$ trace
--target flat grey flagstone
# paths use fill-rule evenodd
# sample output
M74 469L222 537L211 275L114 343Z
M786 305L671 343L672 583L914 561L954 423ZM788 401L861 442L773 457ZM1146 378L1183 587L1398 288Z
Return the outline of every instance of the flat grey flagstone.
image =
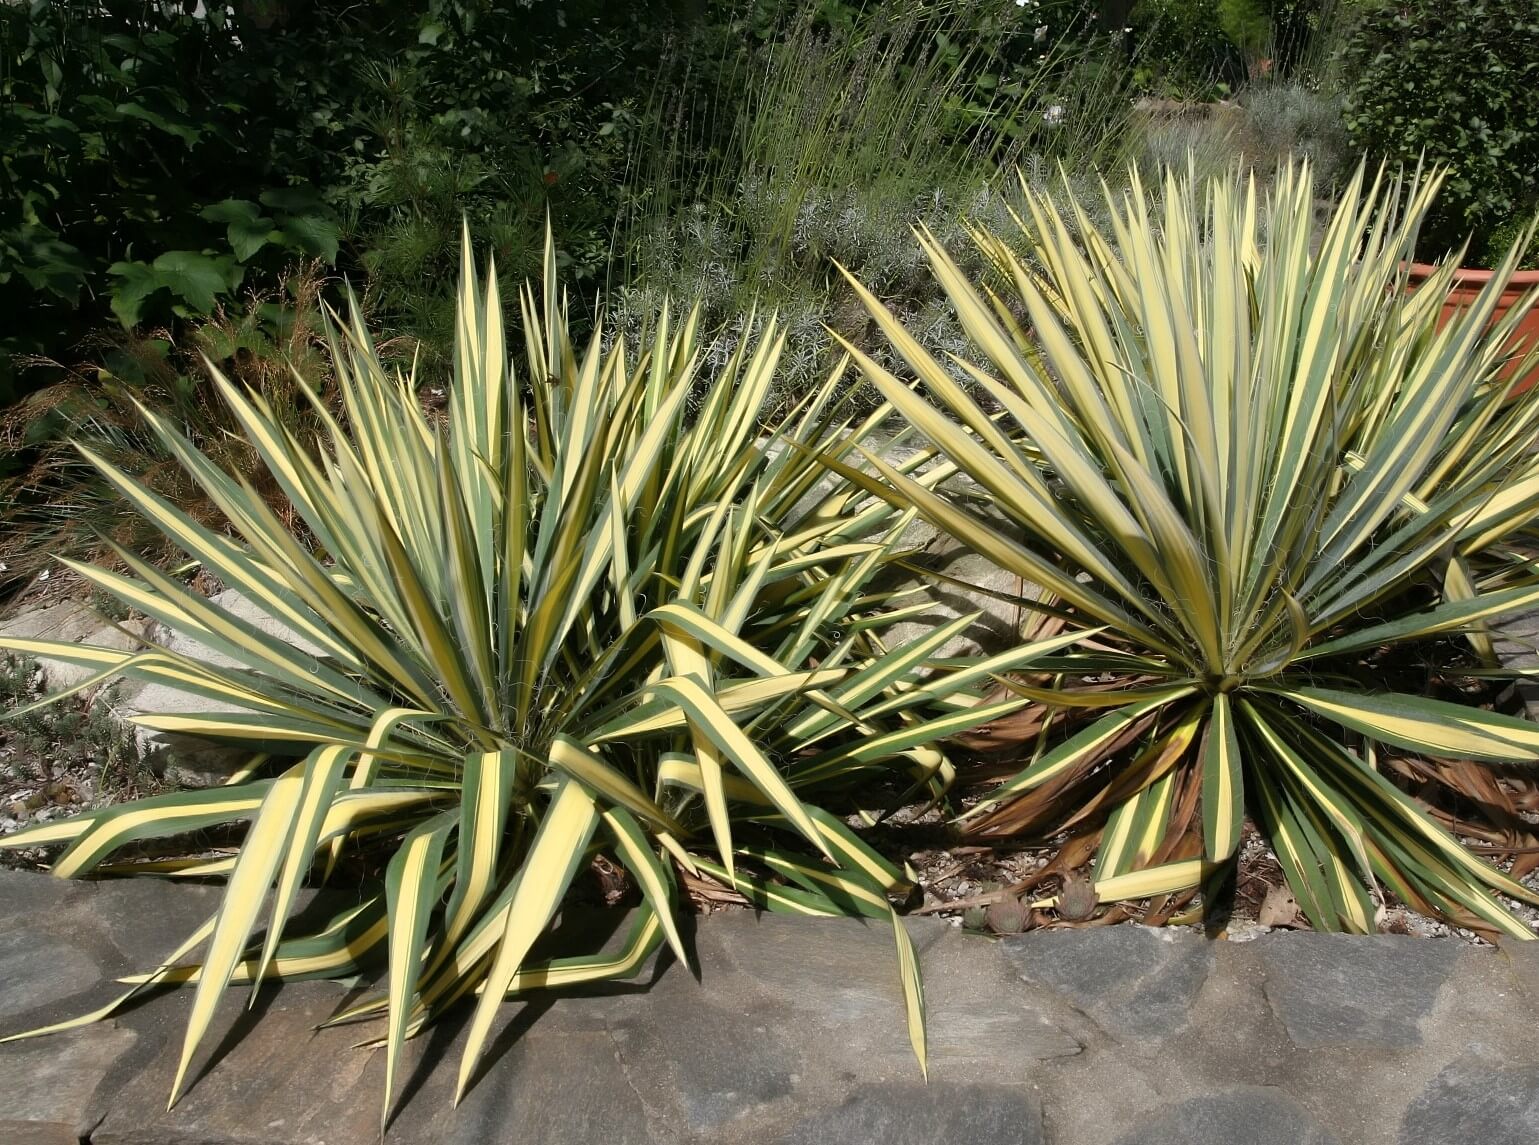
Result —
M1117 1139L1114 1145L1338 1145L1337 1139L1318 1125L1305 1109L1283 1092L1272 1087L1240 1087L1228 1091L1191 1098L1162 1111L1145 1124Z
M1454 943L1392 935L1280 934L1267 935L1254 943L1254 950L1263 958L1267 997L1296 1045L1309 1049L1332 1045L1356 1045L1404 1048L1421 1043L1420 1022L1431 1010L1456 961L1460 948Z
M0 934L0 1015L19 1015L80 994L101 980L101 966L85 951L62 940L45 938L19 929Z
M1002 945L1017 974L1027 983L1052 991L1087 1013L1114 1037L1168 1037L1186 1026L1196 997L1213 965L1213 945L1195 932L1126 926L1034 931L1004 939Z
M931 919L908 920L925 974L930 1072L924 1079L909 1047L890 927L849 921L760 916L744 911L684 920L696 973L659 954L630 982L506 1003L465 1101L451 1102L469 1011L453 1014L406 1045L386 1142L390 1145L469 1145L508 1140L554 1145L1223 1145L1532 1145L1539 1137L1539 959L1525 946L1495 952L1450 941L1293 934L1243 943L1211 942L1196 933L1122 926L984 939ZM369 983L303 982L270 987L227 991L181 1102L166 1110L192 991L169 991L107 1023L47 1038L0 1045L0 1145L375 1145L383 1100L383 1051L355 1045L379 1036L379 1024L317 1029ZM85 1012L119 992L115 976L152 965L214 909L220 890L149 880L68 883L37 874L0 872L0 1033ZM568 912L562 930L615 921L606 912Z
M930 1086L878 1085L860 1087L838 1106L817 1111L799 1121L778 1139L780 1145L843 1145L847 1142L877 1142L888 1145L1041 1145L1044 1140L1040 1106L1033 1094L1023 1088L998 1085L960 1085L938 1082Z
M1487 1049L1456 1061L1437 1074L1412 1102L1400 1125L1399 1145L1427 1145L1432 1142L1480 1145L1532 1145L1539 1140L1539 1060L1509 1061Z

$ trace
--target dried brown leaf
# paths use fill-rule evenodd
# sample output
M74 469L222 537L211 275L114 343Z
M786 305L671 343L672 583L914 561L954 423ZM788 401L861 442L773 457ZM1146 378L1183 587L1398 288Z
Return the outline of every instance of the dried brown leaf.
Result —
M1300 910L1295 896L1285 883L1270 887L1258 911L1258 922L1260 926L1272 928L1283 927L1296 927L1300 921Z

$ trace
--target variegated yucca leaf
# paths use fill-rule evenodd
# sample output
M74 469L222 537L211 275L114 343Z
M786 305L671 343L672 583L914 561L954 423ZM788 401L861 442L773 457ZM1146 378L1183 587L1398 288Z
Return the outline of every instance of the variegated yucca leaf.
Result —
M1024 188L1023 245L977 229L973 237L995 271L992 288L970 281L927 231L918 236L976 351L974 360L937 361L857 282L855 288L916 377L901 380L849 345L869 381L957 467L986 491L1006 526L943 496L920 470L901 473L874 456L875 476L833 461L846 478L927 520L1053 596L1076 626L1100 630L1093 646L1040 661L1063 682L1062 691L1013 684L1019 695L1049 706L1063 732L1045 736L1025 767L965 813L963 824L984 835L1076 827L1099 830L1098 894L1136 898L1219 883L1235 857L1247 811L1267 834L1307 917L1320 929L1371 930L1382 885L1415 907L1514 938L1534 937L1497 896L1539 902L1534 892L1470 852L1372 764L1375 748L1518 765L1539 761L1539 726L1511 717L1395 691L1368 658L1391 646L1465 635L1488 671L1487 619L1539 603L1539 567L1510 543L1539 510L1539 391L1509 395L1502 368L1530 297L1493 322L1502 285L1523 252L1512 250L1474 303L1442 325L1451 268L1410 293L1406 274L1417 230L1441 179L1355 175L1319 234L1307 166L1284 166L1266 196L1237 174L1204 184L1169 171L1155 207L1136 175L1120 204L1106 191L1111 224L1103 233L1076 197ZM1135 878L1143 869L1186 873L1176 886Z
M160 796L7 836L0 847L66 846L52 868L62 877L135 870L145 853L114 863L121 849L196 831L246 825L235 857L144 862L146 873L225 879L218 913L162 966L131 981L123 1003L156 986L186 982L195 992L173 1102L229 984L389 969L386 989L337 1018L383 1017L388 1087L396 1087L401 1044L460 1000L476 1001L458 1091L470 1083L501 1000L532 989L633 975L663 942L687 959L675 922L677 864L714 875L770 909L880 917L895 926L911 1036L924 1064L918 964L888 897L910 883L824 806L863 780L942 794L954 770L931 742L1020 702L980 704L992 680L1078 639L1077 634L970 666L932 664L953 628L889 651L880 642L888 596L870 586L911 516L830 475L823 462L847 455L883 413L856 423L846 411L845 367L763 430L782 337L772 323L708 378L697 316L659 315L643 351L572 345L548 242L544 284L521 294L522 370L515 371L495 273L479 281L466 244L448 416L437 422L419 406L414 379L388 373L357 317L329 330L340 406L310 395L327 431L322 442L297 441L261 397L214 374L222 394L303 526L302 542L244 474L220 472L170 425L146 412L170 450L228 517L229 534L209 530L97 457L108 481L208 571L302 639L278 640L125 551L126 575L77 564L81 576L227 659L205 662L159 647L132 653L36 641L0 640L0 646L169 685L232 710L146 714L140 723L271 751L268 763L225 787ZM628 871L641 900L633 933L620 953L557 956L541 945L576 876L602 852ZM302 887L355 858L364 896L320 927L297 934L289 919Z

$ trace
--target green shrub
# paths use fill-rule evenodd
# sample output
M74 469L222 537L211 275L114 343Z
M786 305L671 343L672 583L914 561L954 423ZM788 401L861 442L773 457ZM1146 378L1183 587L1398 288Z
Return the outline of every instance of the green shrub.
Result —
M1243 54L1225 32L1219 0L1138 0L1131 17L1136 41L1137 85L1160 95L1185 99L1205 99L1232 92L1243 83L1245 75Z
M227 15L223 6L196 17L179 5L32 3L0 7L0 136L6 140L0 190L0 355L64 355L97 323L118 322L125 326L209 313L232 298L251 271L272 272L299 257L336 258L339 238L337 215L318 190L327 172L317 158L332 139L316 140L310 116L282 103L288 87L270 84L274 39ZM349 61L345 42L331 50L330 66L345 72ZM322 115L324 94L310 89L304 96L313 115ZM285 45L282 54L294 66L307 57L301 45Z
M401 332L421 336L435 365L446 365L452 337L452 282L461 222L521 272L537 269L547 208L574 277L592 276L603 265L636 104L646 98L645 66L680 13L672 0L618 6L595 0L510 5L481 0L367 0L354 4L184 4L33 0L0 6L0 264L0 303L8 317L0 321L0 404L61 374L33 357L69 364L81 340L105 324L163 326L232 306L243 289L269 290L278 273L298 258L322 258L348 273L377 271L370 303Z
M1140 86L1158 95L1197 100L1237 93L1248 81L1266 79L1315 84L1323 71L1346 7L1354 0L1138 0L1132 7L1134 63Z
M1510 401L1500 375L1521 306L1488 329L1501 282L1438 330L1453 267L1410 294L1404 264L1437 185L1353 179L1317 248L1308 165L1291 165L1265 200L1233 176L1202 185L1169 177L1157 212L1138 183L1110 229L1087 231L1087 214L1072 194L1032 193L1023 220L1037 256L1029 266L1005 242L980 232L979 243L1014 284L1008 297L980 293L930 236L923 244L972 341L969 392L867 292L865 302L924 387L921 393L853 349L870 381L975 482L1006 521L983 517L883 464L881 481L844 467L846 477L923 517L1052 596L1048 609L1095 637L1096 647L1042 661L1062 687L1013 686L1057 723L1021 771L968 809L963 821L982 834L1070 835L1077 848L1099 841L1097 893L1109 902L1108 880L1136 871L1213 894L1232 871L1246 813L1261 826L1311 924L1322 930L1373 931L1380 888L1416 908L1515 939L1535 937L1497 895L1539 904L1539 894L1472 854L1376 764L1409 753L1507 766L1539 763L1539 729L1525 720L1422 695L1429 663L1478 677L1488 673L1474 657L1449 661L1447 639L1467 634L1481 658L1491 658L1483 620L1539 602L1539 577L1515 541L1539 508L1539 390Z
M1422 161L1446 166L1448 175L1441 201L1428 218L1421 251L1430 258L1456 249L1472 238L1467 261L1490 267L1506 252L1496 244L1496 232L1516 218L1525 224L1539 206L1539 53L1539 0L1395 0L1373 3L1360 13L1343 49L1341 72L1347 86L1345 123L1354 144L1374 156L1410 166Z

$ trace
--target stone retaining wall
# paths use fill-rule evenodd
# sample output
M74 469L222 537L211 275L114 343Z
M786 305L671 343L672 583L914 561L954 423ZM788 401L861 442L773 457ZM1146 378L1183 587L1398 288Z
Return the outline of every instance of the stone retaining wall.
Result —
M1031 933L998 941L963 933L935 919L910 922L922 955L930 1022L930 1079L922 1081L906 1042L890 932L883 926L732 913L700 919L692 931L700 979L666 960L609 992L511 1004L474 1089L459 1110L449 1108L462 1024L452 1020L409 1044L403 1101L386 1140L404 1145L516 1141L539 1145L739 1145L1463 1145L1534 1145L1539 1131L1539 942L1496 951L1443 940L1280 933L1241 943L1129 926ZM350 1048L377 1031L369 1026L314 1032L360 984L304 983L264 989L248 1011L246 990L232 988L182 1103L165 1112L191 991L169 992L115 1021L65 1035L0 1046L0 1141L8 1145L343 1145L378 1141L384 1053ZM115 995L113 976L151 965L212 910L218 890L152 881L63 883L38 874L0 873L0 1034L81 1012Z

